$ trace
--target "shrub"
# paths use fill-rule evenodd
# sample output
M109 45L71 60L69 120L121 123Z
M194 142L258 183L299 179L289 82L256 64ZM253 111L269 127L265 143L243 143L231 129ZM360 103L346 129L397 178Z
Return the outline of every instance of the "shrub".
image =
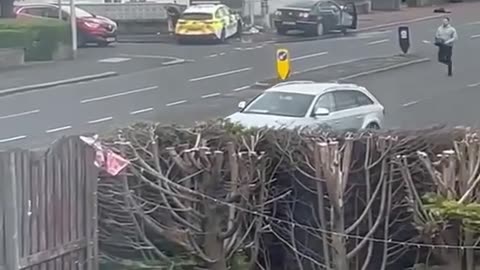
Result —
M20 18L16 19L10 19L0 20L0 48L23 48L25 51L25 61L41 61L52 60L54 53L57 49L60 43L69 44L71 43L69 25L60 20L41 18Z

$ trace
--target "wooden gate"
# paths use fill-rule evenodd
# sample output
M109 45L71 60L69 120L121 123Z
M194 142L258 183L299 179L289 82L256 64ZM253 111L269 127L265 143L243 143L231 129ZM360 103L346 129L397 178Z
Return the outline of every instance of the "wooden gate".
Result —
M98 171L94 164L94 151L76 137L61 139L46 151L26 151L22 150L5 152L0 153L0 270L18 270L22 269L43 270L97 270L98 262L96 194Z

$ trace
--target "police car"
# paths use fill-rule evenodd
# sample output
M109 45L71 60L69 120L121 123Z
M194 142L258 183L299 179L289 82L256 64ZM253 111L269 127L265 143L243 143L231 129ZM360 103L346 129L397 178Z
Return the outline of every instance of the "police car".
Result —
M201 5L193 5L189 7L183 12L176 25L175 30L175 35L179 43L188 40L204 39L215 40L222 42L231 37L241 34L242 30L242 21L240 16L225 5L221 4L205 4Z

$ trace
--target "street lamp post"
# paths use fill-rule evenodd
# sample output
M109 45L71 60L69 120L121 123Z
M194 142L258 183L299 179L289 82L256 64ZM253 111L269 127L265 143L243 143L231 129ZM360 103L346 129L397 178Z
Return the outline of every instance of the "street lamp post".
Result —
M75 59L77 55L77 30L76 15L75 0L70 0L70 22L71 26L72 44L72 55L73 59Z

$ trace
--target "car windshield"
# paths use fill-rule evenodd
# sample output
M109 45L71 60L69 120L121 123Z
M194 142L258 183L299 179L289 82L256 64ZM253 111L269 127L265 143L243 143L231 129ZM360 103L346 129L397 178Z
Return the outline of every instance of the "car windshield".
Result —
M265 93L256 98L242 113L250 113L272 115L284 116L293 117L301 117L305 116L314 98L314 95L299 94L295 93L273 92L265 92Z
M212 14L206 13L184 13L181 17L182 19L189 20L208 20L212 19Z
M93 14L90 13L84 10L79 8L75 8L75 16L78 18L83 18L94 17ZM70 10L71 10L69 6L62 6L61 9L68 14L70 14Z
M291 3L293 4L288 4L289 7L308 8L310 8L314 6L318 1L319 0L300 0L302 1L298 1Z

